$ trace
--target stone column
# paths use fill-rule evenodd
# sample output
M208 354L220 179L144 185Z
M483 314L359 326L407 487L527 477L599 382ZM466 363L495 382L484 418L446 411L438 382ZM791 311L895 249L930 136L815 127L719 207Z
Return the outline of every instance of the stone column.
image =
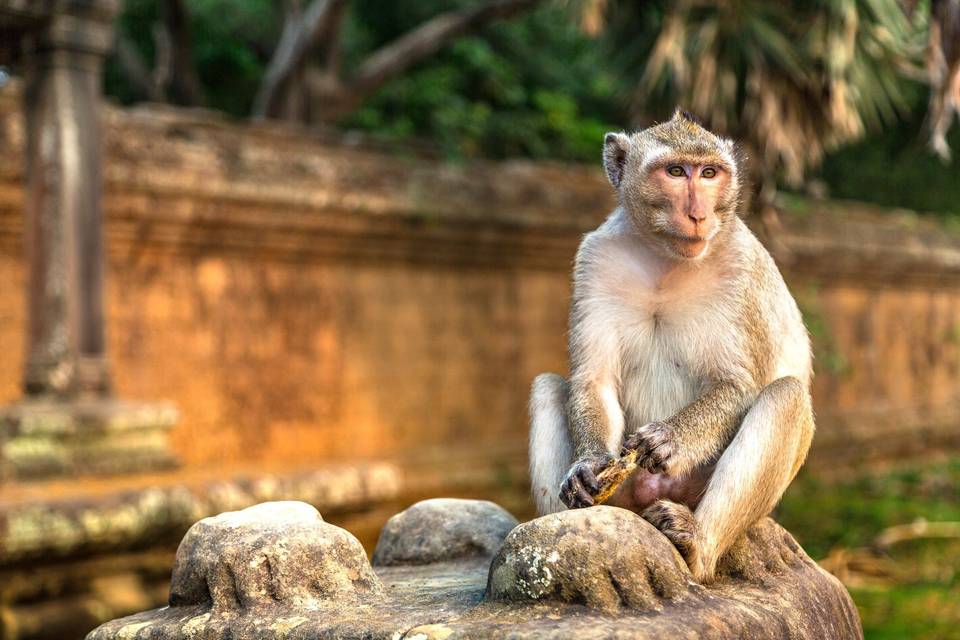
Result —
M119 402L112 397L106 349L103 294L105 261L101 199L100 100L103 60L112 47L112 22L119 8L119 0L57 0L48 4L48 13L23 37L21 51L25 72L24 106L27 136L26 161L27 188L24 243L29 275L28 296L27 360L24 375L24 400L3 411L4 438L0 460L5 478L79 472L118 472L173 464L162 433L176 421L176 412L170 407Z
M43 29L31 35L27 41L24 104L27 126L27 205L24 241L29 272L28 355L23 386L28 395L105 396L110 386L105 352L103 313L103 229L101 205L99 102L102 63L111 43L110 25L117 2L67 2Z

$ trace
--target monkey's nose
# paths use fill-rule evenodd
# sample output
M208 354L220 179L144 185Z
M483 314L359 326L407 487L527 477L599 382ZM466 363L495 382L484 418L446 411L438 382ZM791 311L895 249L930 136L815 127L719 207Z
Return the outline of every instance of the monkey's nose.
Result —
M687 215L690 220L696 225L703 222L706 218L706 214L701 210L690 210Z

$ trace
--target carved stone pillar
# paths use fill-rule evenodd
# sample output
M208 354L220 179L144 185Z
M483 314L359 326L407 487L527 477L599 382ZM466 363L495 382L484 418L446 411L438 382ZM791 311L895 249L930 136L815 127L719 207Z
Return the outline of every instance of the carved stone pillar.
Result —
M99 104L102 61L111 44L110 26L117 2L65 2L42 29L35 32L26 41L24 108L27 125L27 206L24 242L29 270L29 307L28 352L24 386L27 395L106 396L110 386L105 353L103 311L103 229L101 203Z
M29 273L27 347L23 401L2 411L4 434L0 461L4 478L72 472L116 472L170 465L174 461L166 449L164 433L177 419L172 407L123 403L112 398L106 349L103 293L105 260L101 200L100 99L103 61L112 46L112 22L119 8L119 0L57 0L47 3L32 25L18 0L0 0L0 14L16 11L20 37L19 55L25 74L24 106L27 133L24 244Z

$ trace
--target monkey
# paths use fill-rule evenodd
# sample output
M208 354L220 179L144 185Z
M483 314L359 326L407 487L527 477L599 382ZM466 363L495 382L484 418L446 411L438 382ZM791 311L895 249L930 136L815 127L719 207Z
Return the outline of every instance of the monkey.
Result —
M669 120L632 134L610 132L604 137L603 166L619 204L599 227L583 237L574 262L568 337L570 377L547 373L535 377L530 396L530 478L539 514L592 506L598 491L596 474L621 453L636 448L638 468L607 502L634 511L660 530L680 552L696 581L711 583L722 555L747 528L772 511L804 462L813 437L814 421L809 389L813 373L810 340L800 312L772 258L740 217L746 178L741 175L742 155L734 142L713 133L680 108Z

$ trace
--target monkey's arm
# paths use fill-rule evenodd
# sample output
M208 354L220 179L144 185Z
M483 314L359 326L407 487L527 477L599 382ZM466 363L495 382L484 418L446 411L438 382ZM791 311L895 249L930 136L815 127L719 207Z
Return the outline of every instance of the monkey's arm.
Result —
M617 396L617 391L613 381L605 377L591 380L578 380L576 375L571 380L571 388L568 409L568 415L572 431L571 436L576 459L612 453L610 447L613 436L619 437L623 430L623 414Z
M601 486L596 475L614 459L611 451L622 436L624 418L617 397L616 389L612 380L602 377L598 379L584 379L575 375L571 378L570 393L567 409L575 460L560 488L560 498L568 507L575 508L591 506L595 503L595 496L600 492Z
M625 441L623 450L638 450L638 464L653 472L661 472L676 476L682 476L699 466L716 459L729 443L749 406L751 395L745 386L732 382L720 382L715 384L696 400L673 416L661 422L653 422L641 427Z
M623 434L624 416L619 400L620 339L619 328L611 319L611 315L605 306L594 298L587 267L580 267L574 282L574 299L571 309L569 336L570 369L570 392L567 409L574 452L577 459L607 455L617 452Z
M571 441L576 459L560 489L561 500L571 508L593 505L593 496L600 490L595 474L613 458L623 436L624 416L619 402L618 373L620 360L619 335L599 306L591 303L585 304L586 288L575 279L574 303L571 309L570 334L569 343L571 362L570 391L567 410Z

